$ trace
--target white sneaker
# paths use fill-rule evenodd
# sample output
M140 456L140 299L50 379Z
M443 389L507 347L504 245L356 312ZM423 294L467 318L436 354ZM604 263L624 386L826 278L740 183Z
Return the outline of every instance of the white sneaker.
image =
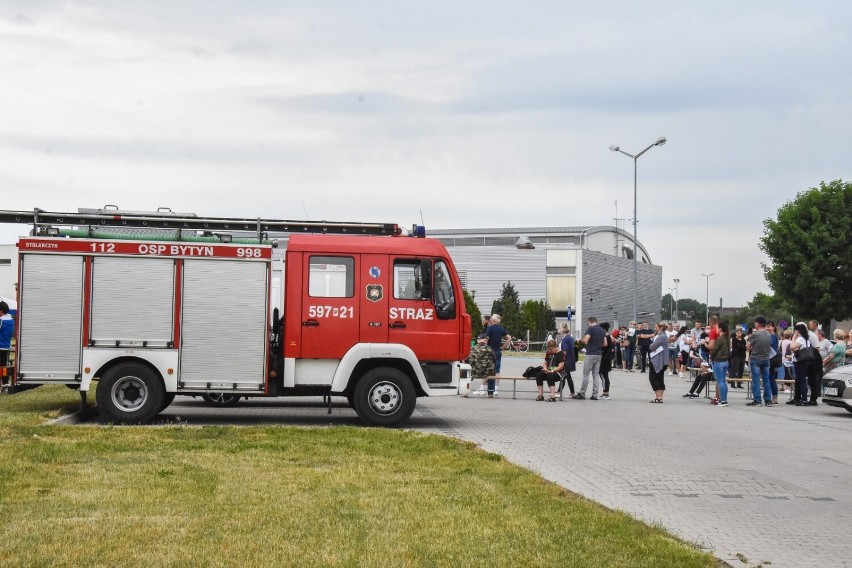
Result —
M474 391L473 394L475 396L485 396L487 393L487 389L485 386L481 386L478 390Z
M495 397L499 396L499 392L497 388L496 387L493 393L494 398Z
M685 374L683 373L679 373L679 377L681 378L685 378Z
M599 397L601 401L602 400L611 400L611 397L608 395L604 394Z

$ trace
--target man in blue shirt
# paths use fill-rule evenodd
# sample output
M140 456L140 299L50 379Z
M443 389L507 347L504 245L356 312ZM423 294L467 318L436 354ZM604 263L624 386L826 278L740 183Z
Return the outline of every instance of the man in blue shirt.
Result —
M582 340L585 345L585 357L583 369L583 381L579 392L571 398L579 400L585 399L585 393L587 389L589 381L589 375L591 372L593 379L593 391L590 400L598 400L598 394L601 383L600 369L605 333L603 329L597 325L597 321L595 317L588 317L588 327Z
M0 301L0 366L5 367L8 363L9 352L11 348L11 340L14 336L15 326L15 321L9 313L9 305L4 301Z

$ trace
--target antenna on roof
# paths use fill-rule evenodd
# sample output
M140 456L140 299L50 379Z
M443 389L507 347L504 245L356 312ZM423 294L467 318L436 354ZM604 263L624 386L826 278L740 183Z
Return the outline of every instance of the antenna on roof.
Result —
M301 201L300 201L304 211L305 217L306 220L310 219L310 218L308 214L303 200Z
M421 218L421 226L425 226L425 221L424 221L422 209L419 209L420 214Z

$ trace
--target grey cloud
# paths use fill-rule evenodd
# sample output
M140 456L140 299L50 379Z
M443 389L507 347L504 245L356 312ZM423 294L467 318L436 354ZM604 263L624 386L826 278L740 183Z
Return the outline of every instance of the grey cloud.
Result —
M426 110L435 106L422 101L378 91L345 91L347 92L330 93L291 97L264 97L255 99L256 102L279 110L322 113L357 115L383 115Z
M296 161L305 153L302 145L273 141L259 140L249 143L204 143L193 137L189 141L145 138L46 136L0 133L0 145L10 150L41 154L48 156L80 158L97 160L106 158L115 159L180 163L234 163L276 161L283 159Z

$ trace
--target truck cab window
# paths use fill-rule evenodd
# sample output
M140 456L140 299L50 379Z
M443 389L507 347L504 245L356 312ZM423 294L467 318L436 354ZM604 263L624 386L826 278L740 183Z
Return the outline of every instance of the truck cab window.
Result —
M434 304L436 308L436 312L439 319L454 319L456 316L456 310L455 299L453 291L452 282L449 277L448 268L443 260L436 260L434 264Z
M310 297L334 298L349 298L354 296L354 259L350 257L312 256L309 262L309 293Z
M429 286L424 286L424 282L430 283L431 276L428 271L425 274L422 269L422 261L413 259L407 259L394 261L394 298L397 299L421 301L429 298L428 294L423 293L428 290Z

